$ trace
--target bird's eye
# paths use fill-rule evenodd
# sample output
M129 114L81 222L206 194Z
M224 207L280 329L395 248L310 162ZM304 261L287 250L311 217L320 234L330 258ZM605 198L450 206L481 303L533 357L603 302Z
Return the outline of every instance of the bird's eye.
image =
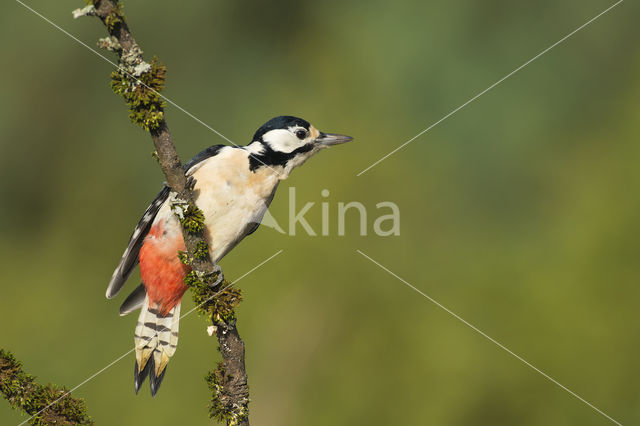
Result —
M307 136L307 131L305 130L300 129L295 132L295 135L301 140L306 138Z

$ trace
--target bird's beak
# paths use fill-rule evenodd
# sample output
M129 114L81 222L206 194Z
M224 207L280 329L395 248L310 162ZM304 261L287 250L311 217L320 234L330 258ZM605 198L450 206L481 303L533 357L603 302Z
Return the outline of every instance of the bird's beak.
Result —
M354 139L349 136L337 134L325 133L321 133L319 137L315 141L320 145L325 146L329 146L336 145L348 142Z

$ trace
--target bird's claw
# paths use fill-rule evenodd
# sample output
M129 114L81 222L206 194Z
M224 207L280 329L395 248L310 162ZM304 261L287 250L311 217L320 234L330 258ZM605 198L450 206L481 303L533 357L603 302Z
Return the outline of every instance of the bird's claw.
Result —
M224 277L222 269L217 263L216 265L215 263L213 272L217 274L215 282L211 284L211 287L214 288L221 284L224 280Z
M193 176L189 176L186 181L185 186L185 188L191 191L193 190L197 181L196 180Z

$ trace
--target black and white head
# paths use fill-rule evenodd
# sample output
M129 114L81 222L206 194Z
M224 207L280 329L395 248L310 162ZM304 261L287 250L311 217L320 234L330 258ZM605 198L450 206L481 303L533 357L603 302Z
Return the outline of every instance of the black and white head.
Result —
M353 140L348 136L321 132L305 120L291 116L280 116L270 120L257 130L253 138L253 142L247 147L251 150L250 167L253 172L263 167L267 166L283 173L286 178L294 167L302 164L321 149Z

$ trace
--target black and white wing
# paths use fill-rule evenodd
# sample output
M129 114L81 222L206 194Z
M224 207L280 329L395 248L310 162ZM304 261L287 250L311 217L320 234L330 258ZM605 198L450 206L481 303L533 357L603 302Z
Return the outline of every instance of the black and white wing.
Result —
M116 296L121 289L138 262L138 254L146 236L160 208L169 196L170 191L169 187L165 186L156 197L147 209L134 230L130 239L127 247L118 265L113 274L106 292L106 297L110 299Z
M123 286L134 268L138 263L138 257L140 249L149 230L159 210L168 197L170 192L170 188L165 186L156 197L147 209L134 230L127 247L118 265L113 274L106 293L106 297L110 299L116 296ZM195 170L200 166L203 161L218 154L225 145L215 145L206 149L198 154L185 164L183 168L188 175L192 175ZM124 303L121 309L121 314L125 314L139 307L141 300L145 298L140 288L137 288Z

